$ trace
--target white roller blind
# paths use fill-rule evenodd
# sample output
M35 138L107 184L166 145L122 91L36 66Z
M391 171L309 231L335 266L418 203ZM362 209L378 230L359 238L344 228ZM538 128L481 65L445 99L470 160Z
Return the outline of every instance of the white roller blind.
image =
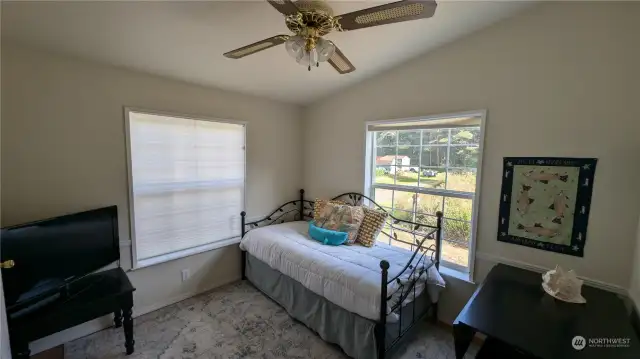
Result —
M133 220L132 230L135 243L137 262L191 249L240 236L240 214L244 206L245 166L245 125L129 111L129 147Z

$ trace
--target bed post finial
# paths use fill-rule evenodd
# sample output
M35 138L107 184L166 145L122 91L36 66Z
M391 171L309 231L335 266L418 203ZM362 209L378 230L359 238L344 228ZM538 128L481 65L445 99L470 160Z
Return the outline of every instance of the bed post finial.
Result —
M440 210L436 212L437 220L437 230L435 246L436 261L435 263L436 269L439 269L439 265L441 254L441 248L442 230L442 226L443 214Z
M299 211L300 215L300 220L303 221L304 221L305 218L304 213L304 196L305 190L303 189L301 189L299 190L300 196Z

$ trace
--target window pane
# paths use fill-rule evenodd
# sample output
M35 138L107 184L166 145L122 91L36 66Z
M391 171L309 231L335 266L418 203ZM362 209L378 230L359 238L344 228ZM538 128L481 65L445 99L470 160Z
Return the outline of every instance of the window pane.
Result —
M378 132L375 132L376 136L376 145L379 146L395 146L397 142L397 131L382 131Z
M420 145L420 130L412 130L410 131L399 131L398 136L398 144L401 145Z
M415 193L406 192L402 191L394 191L394 197L393 201L395 210L400 210L412 212L414 207Z
M445 184L446 170L445 168L422 168L421 171L420 183L420 187L431 188L445 188Z
M375 173L374 183L383 184L395 184L395 176L396 166L391 166L377 165Z
M394 209L393 211L389 210L389 214L390 213L397 219L408 221L413 221L413 216L412 212L398 209Z
M418 223L428 225L433 227L437 226L437 218L435 215L431 215L419 212L417 213L416 214L416 218L415 222Z
M445 198L444 211L444 217L453 219L457 219L467 221L471 221L472 211L472 200L466 199L448 197Z
M447 146L423 146L422 148L421 167L446 167L447 163Z
M385 146L383 147L376 147L376 160L380 157L389 156L392 158L388 158L389 163L386 164L391 164L391 160L394 159L396 152L396 147L393 147Z
M475 169L453 169L448 171L446 187L447 190L452 190L466 192L475 192L476 186L476 174Z
M396 184L400 185L409 186L418 186L418 175L417 170L412 170L408 167L400 168L399 166L396 176Z
M443 197L434 195L424 194L418 194L417 202L417 212L428 214L435 216L437 211L442 211L443 205Z
M448 143L448 135L449 129L434 129L432 130L423 130L423 145L446 144Z
M466 167L477 168L478 160L479 150L478 146L452 146L450 149L449 167Z
M460 128L452 129L451 134L451 140L452 144L479 144L480 131L480 127L470 127L468 128Z
M409 167L409 166L417 168L420 164L419 162L420 156L420 146L399 145L398 148L398 154L397 152L398 157L396 160L398 166L403 165L401 166ZM410 170L407 167L406 170Z
M464 266L468 266L468 251L471 228L471 223L469 222L444 219L443 230L443 255L447 260Z
M379 205L383 207L389 207L389 209L392 205L393 190L382 189L376 188L374 192L374 201Z
M137 260L142 260L231 238L237 235L240 223L237 214L243 209L245 158L244 150L245 130L242 125L143 113L131 111L129 115L129 137L131 152L131 169L136 249Z
M459 244L446 241L442 241L441 256L441 260L457 264L464 267L468 267L468 263L469 251L468 246L461 245Z
M416 239L420 240L423 237L414 236L413 232L413 226L409 224L404 223L394 224L394 232L397 237L397 240L392 240L391 245L397 246L411 250L415 250Z
M390 226L387 222L383 227L381 231L376 239L376 241L380 241L380 242L389 244L392 238L387 235L392 235L391 227Z

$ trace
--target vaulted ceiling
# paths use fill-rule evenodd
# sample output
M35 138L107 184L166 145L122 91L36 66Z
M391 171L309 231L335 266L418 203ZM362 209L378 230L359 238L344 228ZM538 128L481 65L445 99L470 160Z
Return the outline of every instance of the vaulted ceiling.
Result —
M222 57L222 53L277 34L289 34L284 22L284 17L265 1L249 1L150 2L144 1L121 2L117 1L57 2L2 2L2 38L102 63L128 68L188 82L246 93L298 104L306 104L352 84L361 81L443 44L454 40L516 13L531 4L527 2L490 1L440 2L433 18L327 35L352 62L357 70L351 74L339 75L327 63L310 72L290 58L282 45L238 60ZM357 1L329 1L336 15L390 2L361 0Z

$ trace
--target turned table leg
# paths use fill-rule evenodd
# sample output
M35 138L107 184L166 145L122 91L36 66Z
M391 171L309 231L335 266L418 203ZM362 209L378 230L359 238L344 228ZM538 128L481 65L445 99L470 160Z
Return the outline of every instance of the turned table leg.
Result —
M123 309L124 319L124 323L125 340L126 354L132 354L134 351L134 344L135 342L133 338L133 328L132 309L131 307Z
M114 323L116 328L118 328L122 326L122 313L121 309L116 309L118 310L114 311Z

